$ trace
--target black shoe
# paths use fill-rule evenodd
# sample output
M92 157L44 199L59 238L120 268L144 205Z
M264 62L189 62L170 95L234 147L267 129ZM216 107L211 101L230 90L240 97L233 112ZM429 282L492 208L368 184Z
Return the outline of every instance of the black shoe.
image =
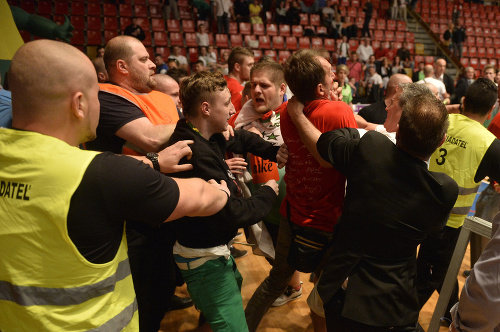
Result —
M467 278L468 276L469 278L470 274L471 270L464 270L463 275L463 276Z
M193 305L193 301L190 297L186 297L182 298L174 294L170 300L170 304L168 310L169 311L171 311L183 309L190 307Z
M240 250L235 248L232 246L231 245L230 251L233 258L238 258L246 256L248 253L248 251L244 250Z

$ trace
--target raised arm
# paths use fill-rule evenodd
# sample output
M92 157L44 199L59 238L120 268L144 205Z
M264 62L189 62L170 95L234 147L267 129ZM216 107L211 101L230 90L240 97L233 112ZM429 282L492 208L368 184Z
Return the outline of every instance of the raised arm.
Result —
M149 119L145 117L141 117L127 123L116 131L116 135L124 139L147 152L157 152L165 148L167 142L175 128L176 124L157 125L153 125Z

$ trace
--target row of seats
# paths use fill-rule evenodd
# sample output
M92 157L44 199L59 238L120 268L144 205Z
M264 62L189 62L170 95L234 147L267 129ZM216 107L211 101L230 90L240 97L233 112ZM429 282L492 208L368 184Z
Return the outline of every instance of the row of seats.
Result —
M499 61L497 59L493 58L484 58L470 57L472 58L466 57L462 57L461 60L461 64L465 67L470 66L477 70L478 71L482 71L485 66L489 64L494 65L497 69ZM481 75L481 74L476 72L476 77L482 76Z

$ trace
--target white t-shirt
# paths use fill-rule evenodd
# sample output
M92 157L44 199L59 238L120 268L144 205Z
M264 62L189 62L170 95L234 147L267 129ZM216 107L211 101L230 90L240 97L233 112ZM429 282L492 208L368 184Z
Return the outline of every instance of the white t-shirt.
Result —
M219 16L223 16L224 11L225 12L229 14L230 12L230 8L232 7L232 3L231 0L215 0L216 10L216 16L221 17Z
M365 46L362 44L360 44L356 52L358 55L361 61L366 62L367 62L370 56L370 55L374 54L374 52L372 46L368 45L369 46Z
M187 65L188 63L187 58L185 56L181 55L175 56L176 55L171 55L167 58L170 59L176 59L181 65L185 64Z
M209 46L209 37L207 33L198 33L197 31L196 36L196 41L198 46Z
M366 78L366 82L372 82L374 86L375 85L379 85L383 84L383 82L382 78L378 73L374 73L374 75Z
M419 84L428 83L432 84L437 88L439 97L442 102L444 99L444 97L443 97L446 92L446 88L443 82L440 81L436 79L429 77L428 77L416 82Z

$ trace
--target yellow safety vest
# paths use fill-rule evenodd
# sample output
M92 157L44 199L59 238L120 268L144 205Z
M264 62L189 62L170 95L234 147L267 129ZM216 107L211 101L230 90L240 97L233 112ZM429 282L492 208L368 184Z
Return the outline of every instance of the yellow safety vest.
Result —
M23 331L138 331L138 320L137 305L127 253L126 239L124 235L116 257L109 263L95 264L88 261L81 255L69 237L67 229L67 216L72 195L78 187L87 168L98 152L83 151L55 138L32 132L0 129L0 328L2 332Z
M453 178L457 183L459 187L459 195L450 215L447 226L455 228L459 228L463 225L465 217L469 212L474 200L479 184L474 179L477 170L487 150L496 137L486 129L478 122L460 114L450 114L449 117L450 122L445 143L432 154L429 164L429 170L444 173Z

